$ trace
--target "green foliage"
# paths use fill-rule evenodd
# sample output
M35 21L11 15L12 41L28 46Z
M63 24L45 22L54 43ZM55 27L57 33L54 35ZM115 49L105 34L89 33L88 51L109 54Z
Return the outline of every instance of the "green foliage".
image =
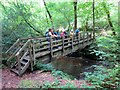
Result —
M57 88L60 83L61 82L57 79L56 78L54 82L52 82L52 83L47 81L43 83L45 84L42 85L42 88L47 88L45 89L52 88Z
M54 82L50 82L46 81L42 84L40 84L37 82L30 80L22 80L18 86L18 88L42 88L46 89L51 88L78 88L74 86L75 85L69 82L64 85L60 85L60 81L57 79L55 79Z
M60 85L60 81L56 79L55 81L51 83L46 81L46 83L45 81L42 87L43 88L47 88L45 89L52 88L63 88L63 89L64 90L64 88L73 88L77 88L75 85L69 82L64 85Z
M118 41L117 42L116 38L109 36L111 37L107 37L101 36L102 37L98 37L97 40L98 45L99 49L100 50L104 52L103 57L107 57L106 58L111 61L116 61L117 57L116 53L118 49L118 43L117 45Z
M120 71L120 67L118 67L118 66L112 69L108 69L102 66L94 66L94 72L93 73L91 72L87 72L83 73L86 75L86 80L90 81L90 83L91 81L93 85L98 88L98 87L101 88L117 88L118 86L119 80L120 74L119 76Z
M59 77L63 79L69 79L70 80L75 78L71 75L66 74L68 73L63 73L62 71L54 70L56 71L52 71L52 75L56 77Z
M73 89L73 88L76 89L77 87L73 84L69 82L67 83L65 84L67 85L59 86L57 87L59 88L63 88L63 89L64 90L64 88L70 88Z
M37 62L37 63L34 67L34 69L47 71L51 71L55 70L52 66L51 64L43 64L39 62Z
M100 36L96 38L96 42L97 44L90 47L89 50L91 55L95 54L93 55L97 56L98 60L101 59L99 60L103 60L101 64L102 65L92 65L93 68L94 66L93 71L94 72L86 72L84 73L86 77L86 80L89 80L87 81L92 82L93 85L98 88L116 88L118 87L119 79L120 75L117 73L120 73L120 69L119 65L120 65L118 61L117 63L118 55L119 54L115 54L118 52L118 42L116 38L117 37L108 36L110 37Z
M107 37L103 36L100 36L96 38L96 42L87 49L86 54L97 57L97 60L103 60L116 61L118 56L119 55L115 53L119 52L118 49L119 51L118 47L119 49L118 44L118 42L116 38L111 36Z
M37 82L30 80L21 80L20 85L19 83L18 88L39 88L39 86L38 82Z
M83 73L86 75L86 80L91 81L89 82L93 82L91 83L97 87L102 87L100 85L103 81L103 80L109 76L105 73L108 73L106 71L107 69L99 66L95 66L95 70L96 69L93 73L91 72L87 72ZM104 74L103 75L103 73L104 73Z

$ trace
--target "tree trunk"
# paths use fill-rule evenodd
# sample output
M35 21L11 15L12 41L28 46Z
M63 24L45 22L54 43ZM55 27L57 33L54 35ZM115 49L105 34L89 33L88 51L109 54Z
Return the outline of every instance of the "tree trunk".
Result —
M78 29L77 28L77 0L74 0L73 4L74 2L74 30Z
M93 0L93 6L92 4L93 10L93 36L95 39L95 1Z
M116 36L116 33L111 20L110 13L107 7L106 8L106 3L103 3L104 10L106 13L108 22L112 30L114 36L115 34Z
M46 12L45 17L46 15L47 24L49 24L47 14Z
M54 28L53 24L52 15L51 16L50 12L47 7L45 0L43 0L45 8L49 16L51 24L52 24L52 28Z
M42 34L43 33L39 31L35 28L28 22L24 16L23 14L22 16L23 18L28 25L30 27L35 31L38 33Z
M85 31L89 30L88 29L88 17L85 22Z

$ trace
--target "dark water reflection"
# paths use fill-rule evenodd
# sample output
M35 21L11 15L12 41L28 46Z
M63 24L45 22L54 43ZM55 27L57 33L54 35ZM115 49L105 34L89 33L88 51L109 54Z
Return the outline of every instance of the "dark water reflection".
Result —
M60 70L71 75L75 76L77 78L81 78L82 80L83 76L81 74L81 73L86 72L90 71L89 70L88 68L92 66L92 65L96 63L96 61L94 60L89 59L81 57L74 57L64 56L66 57L62 57L55 59L52 63L51 61L52 66L58 70Z

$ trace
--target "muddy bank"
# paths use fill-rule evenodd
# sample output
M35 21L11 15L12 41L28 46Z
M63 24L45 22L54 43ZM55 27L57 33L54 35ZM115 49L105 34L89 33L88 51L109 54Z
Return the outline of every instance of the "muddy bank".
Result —
M28 85L25 87L30 88L42 88L43 84L46 82L48 82L52 84L54 82L55 82L56 79L59 80L60 84L59 82L59 86L67 85L65 84L68 83L73 83L73 86L74 84L77 88L81 88L86 85L87 86L91 86L91 84L84 80L72 80L62 79L58 77L54 77L51 73L52 72L42 72L38 70L37 71L33 71L31 74L31 72L27 72L21 77L18 76L12 72L9 72L11 71L7 68L4 68L2 71L2 82L0 82L0 87L3 88L16 88L20 87L21 88L25 88L24 86L26 85L21 86L21 81L22 83L24 80L24 84Z

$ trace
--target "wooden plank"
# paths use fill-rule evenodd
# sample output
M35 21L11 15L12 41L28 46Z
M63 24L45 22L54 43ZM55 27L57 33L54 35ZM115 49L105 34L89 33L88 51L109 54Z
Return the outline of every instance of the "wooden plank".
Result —
M15 56L17 57L18 67L18 71L20 77L21 74L21 65L19 55Z
M58 44L53 45L53 47L57 47L62 46L62 43Z
M72 38L68 37L70 38L64 38L64 40L70 40Z
M83 48L85 44L84 43L85 34L83 32L83 44L82 42Z
M20 38L20 40L28 40L32 39L37 40L42 39L46 39L46 37L30 37L28 38Z
M70 43L69 45L65 46L64 45L64 49L72 46L71 45Z
M72 52L74 47L73 46L73 36L72 39L71 48L71 52Z
M56 43L62 42L62 39L58 40L53 41L53 43L55 43L58 42Z
M20 59L21 62L28 53L28 49Z
M52 51L53 47L53 40L51 36L50 39L50 58L54 57L53 56L53 49Z
M49 45L50 42L46 42L41 44L40 43L34 44L34 47L37 48L37 47L41 48L45 46Z
M73 43L74 42L78 42L78 39L74 39Z
M35 58L37 58L50 54L50 51L42 51L44 52L39 52L35 54Z
M29 47L28 45L29 49L28 47L29 51L28 49L29 52L30 62L31 71L33 71L33 61L32 48L32 44L33 43L29 42ZM25 68L24 67L24 69L25 69Z
M65 43L64 41L64 37L62 37L62 55L64 55L64 51L65 51L64 47Z
M21 71L20 76L26 71L30 64L30 61L28 61Z
M38 52L45 50L45 51L49 49L50 47L51 46L47 46L39 49L35 49L35 53Z
M24 59L29 60L30 60L29 54L28 56L24 57Z
M36 64L35 53L35 45L33 39L31 40L32 42L32 50L33 56L34 66Z
M60 47L54 50L52 51L54 52L58 52L56 51L62 50L62 47Z
M23 46L16 54L17 57L28 45L30 41L29 39Z
M73 45L74 47L74 45L78 45L79 43L78 42L74 42Z
M70 44L70 42L72 43L72 41L71 41L67 42L64 42L64 45L69 44Z
M80 45L80 36L81 34L79 32L78 37L78 49Z

